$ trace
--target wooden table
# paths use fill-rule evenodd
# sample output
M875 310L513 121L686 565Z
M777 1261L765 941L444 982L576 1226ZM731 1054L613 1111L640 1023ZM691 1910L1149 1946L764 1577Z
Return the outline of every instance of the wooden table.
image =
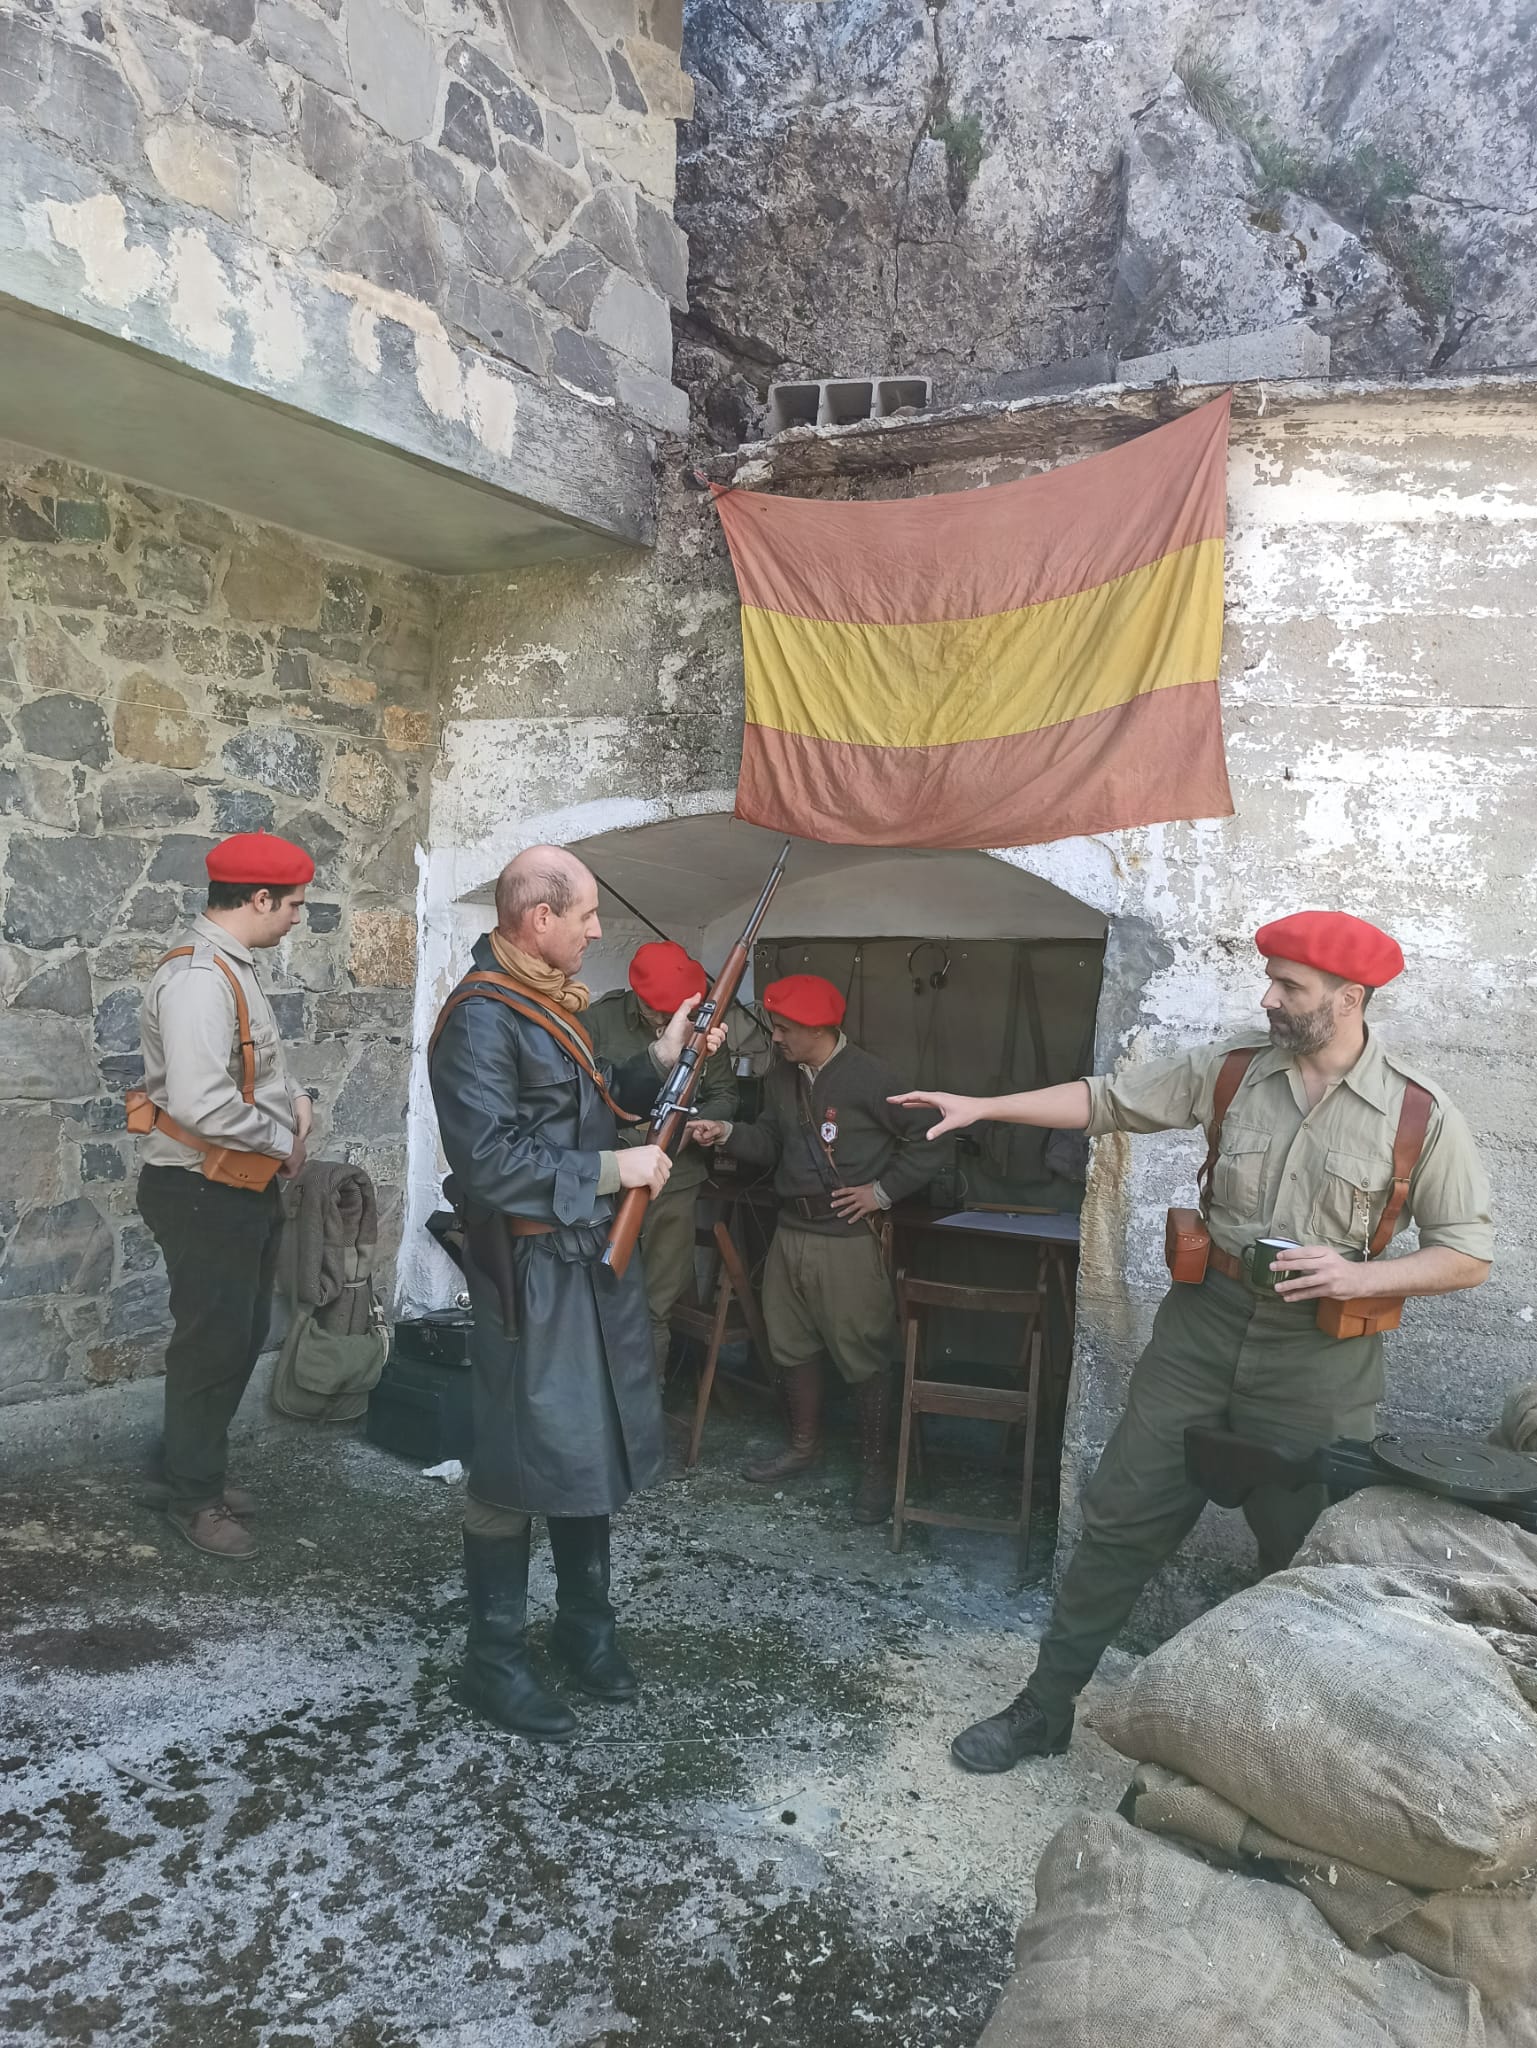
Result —
M899 1239L907 1232L954 1232L975 1238L1008 1239L1039 1247L1044 1285L1057 1287L1066 1320L1069 1356L1074 1338L1076 1297L1075 1271L1080 1239L1080 1217L1070 1212L1040 1213L1026 1210L980 1209L942 1213L909 1205L898 1205L890 1214Z

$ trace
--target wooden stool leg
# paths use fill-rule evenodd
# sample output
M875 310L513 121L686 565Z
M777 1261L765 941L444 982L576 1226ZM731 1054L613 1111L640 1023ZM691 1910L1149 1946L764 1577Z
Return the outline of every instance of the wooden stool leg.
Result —
M918 1317L910 1312L906 1320L904 1355L904 1374L897 1465L890 1545L892 1552L900 1552L903 1544L905 1505L909 1451L912 1438L912 1393L918 1349Z
M1042 1340L1039 1323L1032 1321L1028 1342L1027 1409L1021 1511L1020 1583L1024 1582L1029 1567L1031 1544L1031 1519L1033 1475L1040 1393Z
M749 1337L766 1381L772 1384L775 1376L765 1328L748 1273L739 1251L725 1224L717 1222L713 1233L723 1266L748 1328Z
M697 1465L707 1412L713 1389L719 1355L728 1318L732 1292L729 1275L723 1271L718 1286L714 1317L704 1365L701 1371L693 1425L686 1467L691 1470Z

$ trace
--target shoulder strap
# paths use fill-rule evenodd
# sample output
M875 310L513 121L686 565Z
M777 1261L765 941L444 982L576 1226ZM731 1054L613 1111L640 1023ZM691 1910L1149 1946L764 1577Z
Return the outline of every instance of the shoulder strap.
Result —
M1392 1189L1368 1248L1368 1258L1376 1258L1388 1247L1408 1197L1410 1178L1419 1164L1434 1103L1433 1095L1419 1083L1407 1081L1394 1143L1392 1168L1393 1178Z
M613 1098L599 1071L589 1035L573 1016L556 1009L512 978L490 970L475 970L464 977L445 1002L429 1039L428 1054L429 1064L443 1030L452 1012L475 998L495 1000L546 1031L585 1073L618 1121L633 1125L642 1119L623 1109Z
M1239 1086L1253 1060L1262 1047L1237 1048L1225 1056L1218 1073L1215 1089L1212 1116L1208 1129L1208 1148L1205 1160L1198 1174L1198 1188L1203 1215L1209 1203L1211 1182L1219 1151L1222 1128Z
M814 1119L810 1086L798 1065L795 1069L798 1117L816 1172L829 1192L839 1191L845 1184L839 1174L831 1146L827 1143Z
M248 1003L238 977L217 949L212 954L215 964L221 969L233 992L236 1007L237 1043L241 1055L242 1075L240 1093L248 1106L254 1103L255 1081L255 1059ZM196 949L190 945L173 949L163 955L157 966L163 966L176 958L192 956Z

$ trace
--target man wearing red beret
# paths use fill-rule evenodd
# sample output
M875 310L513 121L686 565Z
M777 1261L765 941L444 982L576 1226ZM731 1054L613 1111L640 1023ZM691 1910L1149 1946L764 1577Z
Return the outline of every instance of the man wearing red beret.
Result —
M922 1143L926 1120L892 1105L896 1074L843 1035L844 997L833 983L804 973L777 980L761 996L780 1058L767 1075L762 1114L753 1125L699 1119L688 1127L694 1143L719 1147L747 1166L772 1171L782 1210L763 1276L763 1313L770 1349L785 1387L791 1430L788 1449L745 1470L756 1483L775 1484L807 1470L822 1455L822 1361L829 1356L855 1395L861 1475L853 1507L855 1521L878 1524L890 1511L892 1488L888 1441L893 1370L899 1347L894 1299L875 1223L884 1210L925 1185L945 1164L944 1154Z
M302 848L274 835L253 832L226 839L206 855L209 883L206 909L162 960L146 992L140 1022L148 1113L136 1205L165 1257L174 1330L166 1351L164 1457L168 1517L194 1548L235 1561L255 1555L257 1542L245 1522L250 1499L226 1483L227 1432L266 1339L281 1217L276 1178L257 1188L210 1177L221 1153L281 1162L276 1173L290 1177L302 1169L312 1114L310 1098L290 1084L272 1008L255 974L254 952L277 946L299 922L315 864Z
M710 982L704 967L675 942L657 941L641 945L629 963L629 989L613 991L594 1002L586 1017L596 1052L618 1067L646 1052L664 1032L681 1004L703 997ZM670 1316L693 1278L698 1191L708 1173L701 1153L686 1149L676 1157L666 1187L648 1206L640 1240L657 1375L663 1378L670 1349ZM704 1119L729 1119L736 1115L737 1089L730 1052L724 1047L705 1062L694 1109ZM643 1122L620 1129L620 1147L645 1142L649 1127Z
M986 1119L1101 1135L1205 1127L1210 1147L1200 1182L1209 1249L1179 1266L1131 1379L1125 1411L1081 1500L1083 1532L1061 1584L1030 1683L1008 1707L960 1733L951 1748L958 1763L988 1773L1068 1747L1077 1697L1147 1581L1195 1525L1205 1501L1183 1470L1186 1426L1224 1428L1299 1456L1339 1436L1369 1437L1383 1386L1383 1336L1357 1333L1335 1305L1370 1296L1389 1303L1479 1286L1494 1255L1488 1184L1465 1121L1437 1084L1400 1059L1364 1022L1371 993L1404 969L1399 945L1375 926L1339 912L1303 912L1261 927L1255 939L1265 963L1268 1036L1126 1067L1120 1073L992 1100L920 1092L899 1099L943 1111L932 1135ZM1326 1500L1323 1491L1261 1491L1244 1504L1265 1572L1285 1567ZM1377 1255L1412 1219L1419 1249L1378 1264Z

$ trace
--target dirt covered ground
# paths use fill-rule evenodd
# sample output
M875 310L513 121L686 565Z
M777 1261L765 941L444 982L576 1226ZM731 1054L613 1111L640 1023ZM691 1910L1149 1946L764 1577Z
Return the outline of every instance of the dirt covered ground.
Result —
M263 1555L243 1568L201 1559L144 1504L131 1470L94 1468L0 1480L0 1928L0 2038L11 2044L101 2043L128 2048L652 2048L946 2048L975 2041L1002 1982L1040 1848L1074 1805L1115 1806L1129 1771L1084 1732L1067 1758L977 1780L948 1761L954 1729L1007 1701L1026 1675L1046 1603L1040 1581L1017 1593L1003 1543L915 1531L902 1556L846 1520L850 1470L839 1463L776 1500L733 1477L745 1430L713 1424L702 1467L637 1499L615 1527L616 1598L646 1692L636 1709L583 1707L584 1735L569 1751L536 1750L471 1719L449 1689L465 1620L458 1564L459 1491L355 1439L294 1430L247 1439L236 1475L260 1496ZM543 1550L533 1577L541 1634L554 1593Z

